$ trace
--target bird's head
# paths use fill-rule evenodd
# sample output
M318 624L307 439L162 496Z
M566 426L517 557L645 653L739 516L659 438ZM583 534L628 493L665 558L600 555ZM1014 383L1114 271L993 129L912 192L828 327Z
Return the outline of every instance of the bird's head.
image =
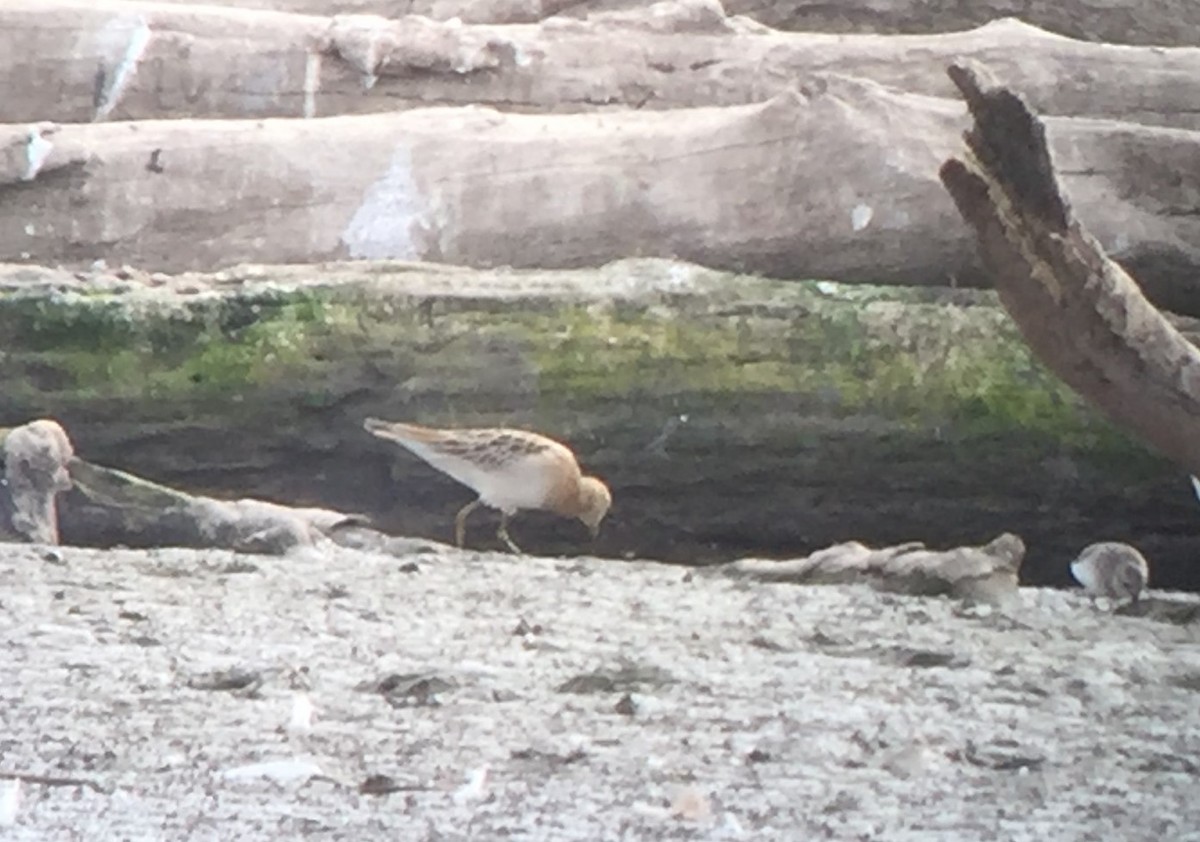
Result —
M598 534L600 525L610 509L612 501L611 493L605 483L597 478L588 476L581 479L580 484L580 509L578 517L588 528L594 539Z

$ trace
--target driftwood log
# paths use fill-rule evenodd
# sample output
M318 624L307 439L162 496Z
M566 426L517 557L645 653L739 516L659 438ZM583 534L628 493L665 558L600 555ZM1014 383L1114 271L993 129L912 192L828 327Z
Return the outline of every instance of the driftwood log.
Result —
M223 548L243 552L278 555L299 547L311 546L322 536L334 536L342 529L361 525L361 518L323 509L292 507L254 499L222 500L184 493L121 471L94 465L76 456L66 431L54 420L39 419L5 431L0 436L0 450L4 471L0 478L0 540L54 545L60 542L96 546Z
M581 21L551 20L535 26L458 25L421 18L322 17L128 2L9 0L0 11L0 82L9 93L0 104L0 123L187 118L321 117L425 106L481 104L507 111L563 112L745 105L814 83L814 76L834 73L872 80L901 91L943 97L956 96L942 69L951 61L978 60L1021 88L1038 112L1200 129L1200 117L1190 103L1200 100L1200 50L1121 47L1066 39L1009 18L970 31L917 36L784 33L723 16L718 5L684 1Z
M762 581L808 584L867 582L886 590L929 595L949 595L986 604L1002 602L1016 592L1020 567L1025 555L1025 544L1019 536L1006 532L981 547L958 547L945 551L930 550L919 542L875 549L858 542L847 542L823 549L802 558L782 562L756 559L744 559L719 568L725 575Z
M725 0L724 9L731 15L745 15L764 25L782 29L817 32L926 33L965 29L1016 14L1033 24L1070 37L1111 43L1190 46L1197 43L1200 26L1200 8L1187 0L1170 0L1150 5L1132 0L976 0L968 4L955 0L838 0L832 3L814 3L801 0ZM455 18L472 23L532 23L554 15L580 17L644 6L644 0L222 0L222 5L247 9L288 11L316 15L359 13L395 17L414 13L442 20ZM196 0L163 0L190 5Z
M1132 431L1195 475L1200 473L1200 352L1147 300L1129 274L1107 257L1100 243L1076 217L1057 183L1045 125L1019 97L1007 88L988 87L968 68L954 65L949 72L969 106L976 125L966 134L967 156L946 161L940 175L967 222L975 229L983 258L994 278L1000 299L1039 358L1073 388L1124 427Z
M358 524L356 517L325 509L289 506L255 499L221 500L169 488L125 472L74 459L71 465L72 491L63 498L61 529L65 539L83 545L98 546L224 548L240 552L280 555L297 548L312 546L324 537L336 534L339 529Z
M10 92L0 109L0 192L0 259L88 264L97 259L155 270L210 269L242 261L303 262L343 257L389 257L489 266L576 267L634 255L666 256L778 277L968 286L989 282L932 171L955 147L963 112L940 68L954 56L986 61L1032 93L1034 106L1049 114L1120 119L1121 123L1056 118L1050 133L1070 195L1107 252L1138 276L1157 305L1200 314L1200 222L1186 210L1197 186L1197 134L1148 125L1193 126L1200 89L1200 52L1084 44L1008 21L953 35L841 37L779 33L723 14L719 5L698 0L531 26L469 26L420 18L321 17L209 7L20 0L0 8L1 76ZM62 125L36 121L348 114L429 103L485 103L517 110L620 109L606 115L510 116L472 109L306 120L139 120L129 125ZM714 105L656 115L629 110Z
M316 545L325 537L349 546L407 557L423 550L437 551L430 543L386 536L373 529L361 518L326 509L293 507L254 499L218 500L173 489L121 471L96 465L74 455L67 433L56 421L40 419L7 431L0 444L6 470L0 484L0 511L13 515L0 523L0 540L56 545L61 531L68 543L95 546L224 548L238 552L277 555ZM856 542L832 547L786 564L747 560L721 568L728 576L812 584L866 582L887 590L915 594L946 594L973 601L1000 602L1015 592L1025 549L1020 537L1006 533L982 548L962 547L936 553L916 544L871 550Z
M709 266L782 278L818 278L920 285L987 285L970 236L936 177L937 166L957 149L964 108L950 100L899 93L867 81L827 76L804 93L788 92L756 106L597 115L515 115L465 108L308 120L180 121L0 128L0 259L78 264L100 259L150 270L210 269L243 261L310 262L345 257L440 261L475 266L593 267L629 255L676 257ZM1200 133L1057 117L1050 133L1071 196L1086 212L1085 222L1108 251L1138 275L1156 302L1179 312L1200 313L1200 217L1179 211L1200 186L1200 170L1180 165L1200 154Z
M52 545L59 543L58 512L58 496L73 487L68 469L73 457L73 449L67 434L56 421L39 419L10 430L0 431L0 453L4 470L0 477L0 540L18 540Z

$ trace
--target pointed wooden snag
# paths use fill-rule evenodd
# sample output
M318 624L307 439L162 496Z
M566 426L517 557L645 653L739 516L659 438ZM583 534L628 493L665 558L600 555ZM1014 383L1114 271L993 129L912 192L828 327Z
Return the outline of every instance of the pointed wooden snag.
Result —
M965 133L966 154L944 162L939 175L965 220L976 232L981 258L992 276L1001 301L1040 360L1113 421L1169 457L1190 473L1200 474L1200 353L1143 295L1136 282L1106 255L1096 239L1076 220L1057 183L1042 123L1018 95L1005 88L981 85L978 71L953 64L947 71L967 103L975 125Z

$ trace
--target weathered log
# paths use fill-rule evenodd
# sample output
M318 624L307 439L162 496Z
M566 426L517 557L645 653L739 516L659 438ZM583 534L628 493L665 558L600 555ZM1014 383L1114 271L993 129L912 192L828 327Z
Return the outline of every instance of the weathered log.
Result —
M773 582L787 582L796 584L866 582L882 589L921 595L950 595L975 602L1001 603L1017 592L1019 571L1026 549L1020 537L1007 532L981 547L959 547L942 551L929 550L920 542L872 550L858 542L849 542L820 550L806 557L782 562L753 559L743 559L718 568L724 575Z
M1 132L0 259L84 265L97 258L150 270L209 269L242 261L311 262L345 257L431 260L476 266L579 267L632 255L677 257L710 266L783 278L819 278L924 285L987 284L971 239L936 177L936 166L956 150L964 108L950 101L891 92L871 82L829 76L807 94L788 93L757 106L597 115L504 115L476 109L439 109L303 121L151 121ZM1197 154L1200 133L1062 118L1054 122L1054 145L1069 176L1066 185L1104 246L1140 276L1158 303L1182 312L1200 312L1200 217L1175 212L1200 185L1200 172L1170 166Z
M61 517L62 532L68 543L95 546L223 548L246 553L281 555L297 548L313 546L322 535L327 537L358 520L355 516L319 508L290 506L252 499L220 500L169 488L130 474L76 459L70 464L72 491L63 498Z
M582 21L553 20L536 26L461 26L420 18L317 17L118 2L20 0L0 5L0 63L0 84L10 93L0 101L0 122L329 116L433 105L485 104L504 110L549 112L735 105L758 102L809 82L815 74L835 73L868 78L896 89L935 96L956 96L943 71L948 62L967 59L984 62L1022 89L1040 112L1200 129L1200 117L1190 103L1200 100L1200 49L1133 49L1072 41L1008 19L972 31L930 36L838 36L783 33L725 18L713 4L680 2Z
M1200 472L1200 352L1140 292L1137 283L1107 255L1098 239L1077 219L1057 183L1045 126L1010 88L985 87L970 69L954 65L949 71L974 116L975 126L966 136L968 155L945 162L940 175L967 222L975 229L984 261L993 275L1000 299L1039 358L1068 384L1113 419L1196 475Z
M329 537L344 545L408 557L423 544L408 538L387 536L370 527L365 517L318 508L302 508L253 499L219 500L163 486L128 473L96 465L74 456L66 432L55 421L37 420L10 431L0 444L7 466L7 484L0 487L0 504L11 501L17 514L10 522L17 534L7 534L0 522L0 541L15 539L57 545L60 529L71 544L93 546L218 548L257 554L282 555ZM1025 548L1020 538L1007 533L982 547L965 547L933 552L916 543L870 551L858 542L838 545L786 563L747 559L720 568L725 575L771 581L815 584L864 582L891 591L922 595L946 594L974 601L998 603L1015 593ZM68 490L58 513L54 497Z
M335 536L342 529L363 521L361 517L317 508L297 508L254 499L220 500L181 492L120 471L94 465L76 456L66 431L55 421L40 418L0 433L0 452L5 470L0 487L0 540L53 544L64 543L102 547L120 545L135 547L174 546L221 549L278 555L298 547L311 546L319 536Z
M727 7L731 13L748 15L764 24L782 29L836 32L921 33L945 31L976 26L1001 17L1018 16L1035 25L1070 37L1093 41L1126 44L1195 46L1200 40L1200 8L1187 0L1168 0L1150 5L1133 0L977 0L967 3L951 0L841 0L830 3L813 3L802 0L729 0Z
M453 267L372 262L285 267L239 266L218 274L149 277L120 270L85 274L18 266L0 272L0 424L53 414L64 422L86 459L199 495L257 499L364 514L387 532L452 542L454 513L473 497L468 488L362 431L362 418L373 416L451 426L518 425L570 443L587 469L609 482L616 502L595 546L582 545L578 526L549 515L523 513L511 526L516 543L533 553L658 558L694 564L748 557L796 557L851 538L879 547L919 539L933 549L979 543L1002 531L1019 532L1030 547L1022 572L1025 582L1068 584L1067 563L1099 536L1136 543L1156 565L1156 587L1196 586L1192 561L1200 521L1186 475L1113 431L1054 375L1040 368L991 292L857 287L725 275L674 262L639 260L579 272L470 271ZM488 516L480 512L478 548L491 548Z
M955 0L839 0L827 4L796 0L725 0L724 9L731 15L745 15L762 24L785 30L838 33L935 33L971 28L1005 16L1018 16L1035 25L1076 39L1126 44L1194 46L1200 39L1200 8L1188 0L1173 0L1151 4L1130 0L977 0L968 4ZM219 5L250 9L266 9L312 14L373 14L392 17L415 13L441 20L456 18L469 23L532 23L553 15L583 17L642 6L645 0L220 0ZM162 0L169 3L193 4L196 0Z
M58 544L59 538L57 496L72 487L67 468L73 456L72 444L60 424L52 420L39 419L0 433L0 452L3 456L4 472L0 484L0 540L10 539L46 544Z

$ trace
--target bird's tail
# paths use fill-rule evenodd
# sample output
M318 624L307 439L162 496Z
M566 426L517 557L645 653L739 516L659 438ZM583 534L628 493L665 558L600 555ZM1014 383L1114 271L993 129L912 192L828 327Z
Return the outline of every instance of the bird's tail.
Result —
M400 422L391 422L373 418L367 418L364 422L364 429L378 437L404 444L431 444L442 440L445 434L439 430L419 425Z

